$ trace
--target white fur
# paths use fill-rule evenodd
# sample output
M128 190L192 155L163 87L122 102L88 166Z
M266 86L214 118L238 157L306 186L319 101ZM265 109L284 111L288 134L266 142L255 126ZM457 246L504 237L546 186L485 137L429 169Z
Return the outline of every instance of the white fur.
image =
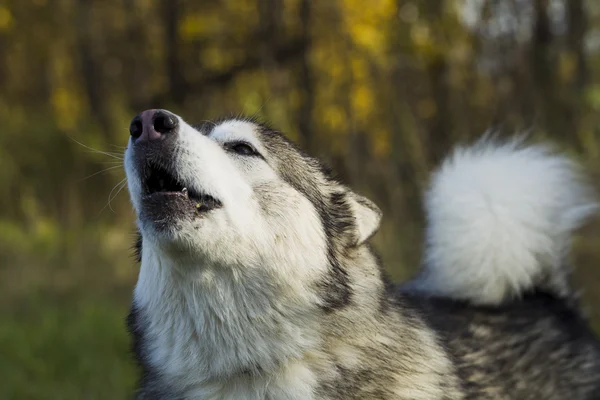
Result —
M134 295L135 304L146 311L145 327L151 364L176 387L185 388L185 399L224 399L229 398L246 399L279 398L266 395L273 391L288 388L291 394L287 398L310 399L306 388L315 379L309 374L292 379L286 372L293 365L301 369L303 352L316 344L318 328L310 318L311 304L315 304L314 299L292 290L289 282L283 282L258 269L235 270L227 266L176 262L152 246L148 246L143 253L142 267ZM270 376L279 376L282 382L255 377L243 373L258 365ZM272 299L272 291L280 292L280 298ZM305 397L295 397L294 393L300 393Z
M542 145L526 146L518 139L498 144L485 139L470 147L458 147L435 174L426 197L427 227L427 245L423 273L411 286L431 293L484 304L497 304L506 299L517 296L538 285L547 285L549 289L562 294L566 293L568 271L565 260L573 230L579 227L596 209L589 187L583 182L578 166L564 155L556 154Z
M285 182L260 158L235 155L222 149L224 142L243 139L261 150L253 124L241 121L224 122L203 135L180 119L180 130L172 163L180 181L190 188L212 195L223 203L222 207L192 221L183 221L168 232L156 231L151 221L137 221L144 236L141 269L134 295L134 303L144 311L147 346L152 366L177 387L186 388L184 398L221 399L310 399L314 378L303 365L302 355L318 341L319 328L314 317L320 300L309 287L319 281L327 269L326 240L317 211L308 200ZM139 214L142 199L140 181L130 146L126 155L126 168L132 201ZM257 367L268 373L262 378L248 376L244 371Z

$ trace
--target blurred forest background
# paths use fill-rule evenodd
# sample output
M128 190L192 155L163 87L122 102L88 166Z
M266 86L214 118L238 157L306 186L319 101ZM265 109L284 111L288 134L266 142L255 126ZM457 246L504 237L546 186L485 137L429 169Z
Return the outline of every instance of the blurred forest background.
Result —
M600 181L600 2L591 0L103 0L0 0L0 381L1 399L129 399L135 378L124 321L138 269L130 252L135 228L126 190L119 190L124 173L120 164L131 118L143 109L165 107L193 122L233 114L252 114L269 121L313 154L329 162L349 184L378 203L386 214L384 226L374 241L394 279L405 279L413 273L420 260L423 222L421 195L431 171L453 144L475 138L492 126L507 135L526 130L536 137L550 139L580 159ZM600 270L600 222L597 218L575 244L574 260L588 309L596 326L600 328Z

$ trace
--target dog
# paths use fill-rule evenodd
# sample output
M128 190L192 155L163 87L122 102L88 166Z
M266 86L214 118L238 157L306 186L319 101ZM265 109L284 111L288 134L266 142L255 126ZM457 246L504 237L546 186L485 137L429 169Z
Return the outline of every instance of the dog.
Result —
M593 194L578 164L545 146L516 139L502 141L487 139L455 149L434 174L425 196L427 221L425 253L422 267L413 280L399 285L391 284L369 242L381 223L382 213L374 203L335 180L330 171L272 128L249 119L233 118L193 126L167 110L146 110L132 120L125 162L128 187L140 234L137 246L141 266L128 320L134 352L142 373L135 399L250 399L297 400L407 399L414 400L460 399L577 400L600 398L600 345L579 309L576 294L569 284L568 252L572 233L597 210Z

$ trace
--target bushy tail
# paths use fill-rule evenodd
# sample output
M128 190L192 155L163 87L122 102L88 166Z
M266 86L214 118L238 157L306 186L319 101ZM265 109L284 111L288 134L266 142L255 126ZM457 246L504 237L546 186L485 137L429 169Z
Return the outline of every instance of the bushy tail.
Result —
M554 153L547 147L539 145L525 146L520 139L499 143L485 139L472 146L456 149L435 174L425 200L428 221L426 251L422 275L411 285L434 294L467 300L480 304L496 304L538 287L543 287L560 295L568 294L568 268L564 259L569 250L572 231L578 227L597 210L592 191L582 178L580 167L564 155Z

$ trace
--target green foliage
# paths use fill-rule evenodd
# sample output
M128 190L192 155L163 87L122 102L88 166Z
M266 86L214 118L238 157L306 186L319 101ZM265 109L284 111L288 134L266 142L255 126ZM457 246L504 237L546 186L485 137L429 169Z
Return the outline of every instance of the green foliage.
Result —
M49 303L47 298L32 298L15 314L3 319L0 329L0 352L2 361L0 367L3 383L0 387L0 398L9 400L50 399L78 400L83 399L125 399L131 397L136 377L133 363L129 351L129 339L123 329L126 308L112 304L105 300L101 301L80 297L75 304Z

